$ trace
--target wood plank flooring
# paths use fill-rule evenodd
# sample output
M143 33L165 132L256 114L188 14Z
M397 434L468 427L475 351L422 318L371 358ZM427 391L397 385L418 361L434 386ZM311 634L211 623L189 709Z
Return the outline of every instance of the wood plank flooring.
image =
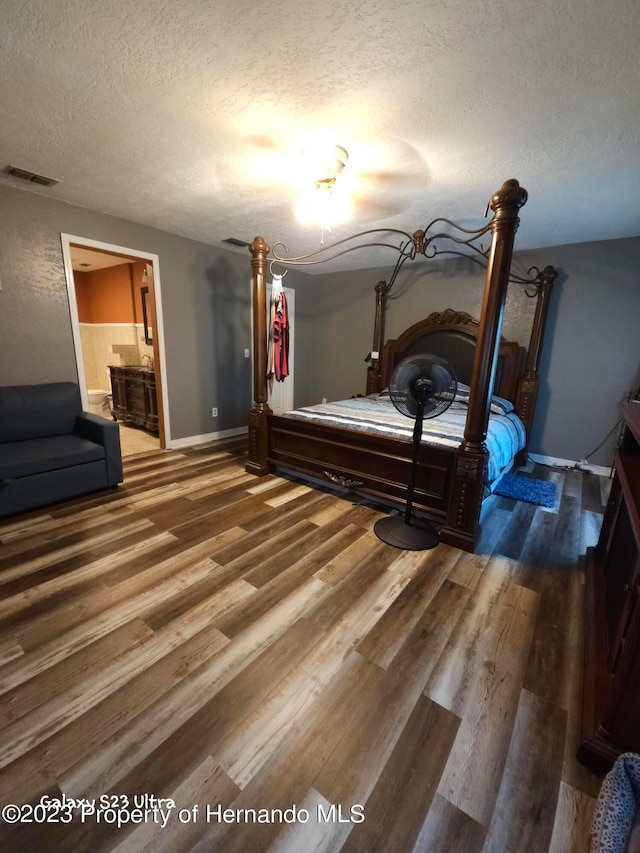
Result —
M600 782L574 759L579 738L583 640L581 556L598 534L608 482L591 474L529 466L526 474L556 481L561 499L553 511L493 496L484 506L482 546L474 556L443 545L427 552L404 552L379 542L372 529L381 512L361 502L274 476L258 479L245 474L243 441L228 441L181 451L143 453L125 458L125 484L118 489L0 523L0 805L0 850L75 851L367 851L493 851L587 851L590 819Z

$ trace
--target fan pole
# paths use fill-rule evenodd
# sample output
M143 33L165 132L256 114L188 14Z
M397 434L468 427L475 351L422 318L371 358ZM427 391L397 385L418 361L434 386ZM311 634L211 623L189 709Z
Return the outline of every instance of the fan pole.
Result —
M417 464L417 459L421 442L424 413L424 408L427 396L426 388L423 383L417 383L416 393L417 407L416 417L413 434L413 449L411 469L407 495L404 520L406 524L410 524L412 515L413 499L415 487L415 475Z

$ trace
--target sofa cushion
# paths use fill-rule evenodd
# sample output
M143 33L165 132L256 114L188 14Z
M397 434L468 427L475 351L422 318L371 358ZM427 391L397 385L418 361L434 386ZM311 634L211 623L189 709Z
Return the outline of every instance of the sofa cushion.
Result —
M100 460L105 458L105 449L100 445L75 435L60 435L26 441L19 441L0 444L0 481L9 480Z
M36 385L10 386L0 387L0 443L25 441L31 439L68 434L72 433L77 416L82 410L79 388L76 383L67 382Z

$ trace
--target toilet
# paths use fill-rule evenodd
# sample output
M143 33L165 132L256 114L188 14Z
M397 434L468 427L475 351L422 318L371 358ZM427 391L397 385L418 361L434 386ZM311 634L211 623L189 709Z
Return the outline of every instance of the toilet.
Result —
M109 417L110 415L108 400L108 391L99 389L88 389L87 392L88 395L89 411L94 414L103 417Z

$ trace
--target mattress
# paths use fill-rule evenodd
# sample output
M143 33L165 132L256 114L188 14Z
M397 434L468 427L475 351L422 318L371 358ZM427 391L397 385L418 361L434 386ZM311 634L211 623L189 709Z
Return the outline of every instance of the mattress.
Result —
M309 406L286 412L286 416L322 424L409 440L413 438L414 420L401 414L395 407L386 393L377 395ZM515 454L526 445L526 433L524 425L514 411L503 411L512 408L511 404L499 398L493 398L485 444L489 455L486 482L491 483L507 468L511 465ZM427 444L456 449L463 440L467 411L467 406L463 399L456 399L445 412L434 418L426 418L423 422L422 441ZM464 388L460 396L464 399Z

